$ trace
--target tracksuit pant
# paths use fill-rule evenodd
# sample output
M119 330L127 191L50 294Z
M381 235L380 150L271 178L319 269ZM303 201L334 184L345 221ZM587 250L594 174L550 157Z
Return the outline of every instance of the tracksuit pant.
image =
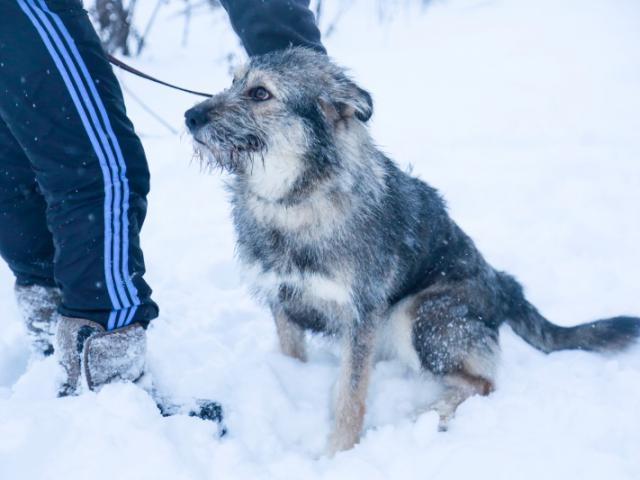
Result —
M121 91L94 30L79 0L0 0L0 253L15 275L18 285L58 286L64 295L59 311L64 315L97 321L110 330L138 322L145 326L158 315L158 307L150 298L151 290L142 277L145 270L139 235L145 217L149 187L149 172L143 148L126 113Z

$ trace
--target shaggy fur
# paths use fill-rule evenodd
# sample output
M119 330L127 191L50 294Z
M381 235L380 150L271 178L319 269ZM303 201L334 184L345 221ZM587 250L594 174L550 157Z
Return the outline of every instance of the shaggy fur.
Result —
M504 321L533 346L545 352L569 348L611 352L628 346L640 333L640 318L622 317L564 329L548 322L527 302L518 283L508 275L492 268L477 250L472 240L449 218L440 195L426 183L407 174L375 147L366 124L372 113L372 98L327 57L301 48L253 58L247 66L238 71L230 88L186 112L186 120L201 159L233 174L230 184L240 260L253 272L255 292L272 308L283 353L305 360L304 330L332 334L344 344L335 402L335 424L327 449L331 453L351 447L357 442L362 426L369 375L375 348L382 349L438 376L445 387L442 399L432 406L440 413L440 429L445 429L457 406L472 394L486 395L493 390L498 350L498 328Z

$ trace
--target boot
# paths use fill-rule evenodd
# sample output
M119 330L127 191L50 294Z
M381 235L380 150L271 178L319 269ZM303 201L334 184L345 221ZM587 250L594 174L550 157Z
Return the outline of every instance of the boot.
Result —
M77 394L83 384L92 390L97 390L104 385L116 381L136 381L142 377L144 373L146 350L146 333L143 327L136 323L117 330L107 331L99 324L93 321L62 316L59 323L57 335L57 346L60 362L66 372L66 378L58 395L65 396Z
M56 312L61 299L61 293L59 289L51 287L46 287L37 285L25 286L16 285L14 290L17 302L27 328L28 334L31 339L32 349L37 355L48 356L53 354L54 350L53 346L56 328L60 315Z
M154 388L149 376L145 374L146 332L140 325L135 323L114 331L107 331L98 323L88 320L62 316L59 323L56 340L56 349L60 363L65 370L66 378L59 392L60 397L78 394L84 386L96 391L105 384L118 381L127 381L134 382L149 393L155 401L162 415L167 416L182 414L198 417L219 424L218 434L224 436L227 430L223 423L223 412L221 406L215 401L200 399L194 399L183 404L177 403L159 394Z

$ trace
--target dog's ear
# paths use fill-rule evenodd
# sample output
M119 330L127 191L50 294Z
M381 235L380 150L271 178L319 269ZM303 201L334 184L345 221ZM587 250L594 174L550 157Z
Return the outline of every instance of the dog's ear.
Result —
M373 100L371 95L365 90L359 87L345 75L341 75L334 80L332 87L319 100L320 105L326 116L335 121L354 117L363 122L367 122L371 117L373 113Z

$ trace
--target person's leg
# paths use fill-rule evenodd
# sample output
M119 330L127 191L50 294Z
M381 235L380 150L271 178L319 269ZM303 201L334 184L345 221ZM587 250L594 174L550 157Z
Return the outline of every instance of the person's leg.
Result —
M39 285L46 287L55 287L53 268L54 249L52 236L47 227L46 216L46 204L37 183L29 161L4 122L0 118L0 255L6 261L16 278L16 285L23 286Z
M16 298L31 339L34 352L45 355L53 354L53 342L58 316L56 311L60 302L60 292L55 283L53 272L54 247L52 237L46 225L46 204L37 184L31 165L4 122L0 119L0 256L5 259L16 278L15 287Z
M57 339L57 352L67 375L60 395L75 394L81 381L92 389L116 380L137 380L144 374L146 343L144 325L157 316L158 308L150 299L150 289L143 280L144 266L138 238L145 214L149 175L144 152L125 111L121 92L84 10L78 0L0 0L0 116L28 158L47 205L46 216L55 246L53 266L55 282L62 287L63 301ZM195 400L193 405L177 405L155 392L153 395L163 415L182 413L218 422L223 421L220 404L209 400ZM147 377L141 385L154 391Z
M27 156L47 204L47 220L55 243L54 276L64 295L60 311L63 315L98 322L108 331L137 322L144 326L159 313L157 307L150 299L150 289L143 279L144 264L139 242L139 232L144 220L149 182L148 169L143 149L126 114L121 91L85 12L77 0L19 0L1 3L0 10L0 116Z
M145 216L149 177L144 151L126 114L120 89L87 16L78 0L16 0L0 4L0 116L28 158L45 201L47 222L54 244L53 268L55 281L62 291L61 315L57 336L60 362L68 375L60 394L74 394L81 382L93 388L112 380L135 380L142 375L146 345L144 328L158 313L158 308L150 298L150 289L143 279L144 264L139 242L139 232Z

